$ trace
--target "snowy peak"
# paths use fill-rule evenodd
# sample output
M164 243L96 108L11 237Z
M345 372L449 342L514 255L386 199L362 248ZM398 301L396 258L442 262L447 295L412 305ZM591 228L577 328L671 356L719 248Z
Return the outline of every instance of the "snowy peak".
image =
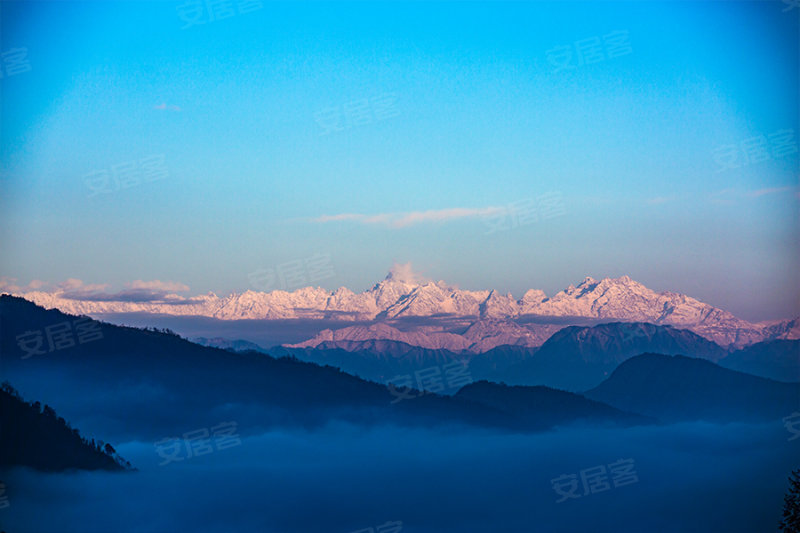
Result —
M410 270L410 265L395 265L383 280L377 284L368 292L371 296L379 310L383 310L395 303L400 299L410 294L422 284L428 280Z
M108 313L149 313L190 316L203 316L226 320L247 319L335 319L345 321L391 320L411 317L424 318L451 317L470 323L481 320L513 321L533 317L557 317L562 324L574 318L608 321L645 322L688 329L721 345L739 347L772 338L797 338L800 334L797 320L753 325L727 312L685 295L667 291L658 293L627 276L597 280L587 276L577 286L571 285L550 298L542 290L530 289L519 300L495 290L465 290L426 278L407 265L394 265L384 279L367 291L356 293L344 287L331 291L318 287L306 287L289 292L282 290L269 292L247 291L220 297L212 293L189 298L175 293L162 294L158 299L134 300L129 294L77 293L62 287L49 292L38 290L17 295L43 306L75 314L100 315ZM516 342L522 337L506 331L505 336Z
M514 317L518 315L520 310L520 306L519 302L515 301L512 294L502 295L493 289L487 298L479 305L480 314L481 318L493 318Z
M463 298L467 293L446 286L442 283L438 284L430 282L415 288L406 296L400 299L395 303L387 307L382 315L388 318L396 318L404 316L411 316L458 315L469 315L476 314L478 304L477 299Z

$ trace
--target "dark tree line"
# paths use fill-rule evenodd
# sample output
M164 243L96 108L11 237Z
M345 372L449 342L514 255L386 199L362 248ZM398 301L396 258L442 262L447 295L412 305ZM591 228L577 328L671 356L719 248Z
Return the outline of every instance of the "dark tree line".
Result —
M3 437L0 441L0 466L24 465L43 470L55 471L73 468L93 470L97 469L116 470L132 469L131 464L119 457L112 445L99 440L85 438L62 417L58 416L53 408L36 401L27 403L7 381L0 386L0 427Z
M789 488L784 499L784 503L783 516L778 529L787 533L800 533L800 468L792 472L789 478Z

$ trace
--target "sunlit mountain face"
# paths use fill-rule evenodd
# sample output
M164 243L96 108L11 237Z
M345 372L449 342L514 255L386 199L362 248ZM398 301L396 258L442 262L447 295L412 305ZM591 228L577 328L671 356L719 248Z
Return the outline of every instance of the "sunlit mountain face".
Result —
M123 293L112 294L65 290L18 292L21 296L46 307L101 317L112 316L117 322L132 314L204 317L230 321L245 320L309 320L324 325L329 320L342 326L336 330L324 329L315 337L296 346L314 346L326 341L394 340L425 347L482 352L499 345L518 344L534 347L540 345L557 330L564 326L606 321L644 322L685 328L721 345L742 347L763 340L800 338L800 328L796 318L763 323L751 323L686 295L666 291L655 292L626 276L598 281L590 277L549 297L541 290L528 289L519 300L510 294L500 295L494 290L469 291L440 281L418 281L424 278L410 271L408 266L396 265L384 279L369 289L357 294L344 287L331 291L318 287L306 287L289 292L281 290L266 292L251 291L220 297L216 295L185 297L175 293L165 294L156 301L129 301ZM358 326L347 326L354 321Z
M228 0L137 2L66 1L0 3L0 533L240 533L731 532L800 532L800 149L800 6L792 0L721 2L471 2L305 3Z

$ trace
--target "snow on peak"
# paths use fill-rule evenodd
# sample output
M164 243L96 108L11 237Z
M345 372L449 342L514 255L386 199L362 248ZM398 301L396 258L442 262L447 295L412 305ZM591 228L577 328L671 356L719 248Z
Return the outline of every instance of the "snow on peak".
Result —
M212 317L225 320L248 319L336 319L350 321L415 317L455 317L463 319L513 320L523 316L573 317L655 323L686 328L720 344L741 346L769 338L790 338L800 336L797 321L768 325L750 324L725 311L679 293L654 291L626 276L598 280L587 276L576 286L572 285L549 298L542 290L529 289L518 301L511 295L492 290L471 291L432 281L414 271L409 263L394 265L384 280L365 292L355 293L344 287L331 291L318 287L262 292L249 290L243 293L218 296L212 293L203 296L185 297L171 293L160 300L127 301L64 293L62 289L51 292L33 290L13 293L48 308L57 308L67 313L94 315L135 312ZM517 333L507 331L501 336L507 340L520 338Z

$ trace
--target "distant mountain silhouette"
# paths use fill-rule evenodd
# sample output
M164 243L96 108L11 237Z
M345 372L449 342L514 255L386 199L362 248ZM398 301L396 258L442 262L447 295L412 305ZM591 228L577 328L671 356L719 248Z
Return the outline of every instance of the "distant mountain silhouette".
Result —
M709 361L677 355L643 354L621 364L606 381L597 387L585 393L585 397L609 404L619 409L654 417L666 422L695 420L718 421L724 422L780 419L800 409L800 384L783 383L723 368Z
M755 344L734 352L719 361L720 365L726 368L785 382L800 382L800 340L772 340Z
M649 423L654 421L645 417L624 412L603 403L589 399L577 394L541 386L511 386L481 381L466 386L459 390L455 398L481 404L514 416L524 421L526 425L548 427L582 421L596 424L609 423L624 425L636 425Z
M481 354L477 354L470 359L469 364L470 373L475 380L501 381L507 378L509 369L533 358L539 349L521 346L501 345ZM530 384L534 385L538 383L521 383L518 384Z
M201 337L196 337L188 339L192 342L203 346L214 347L227 350L240 352L241 351L257 351L267 353L267 350L255 343L241 339L231 340L218 337L211 338Z
M648 352L668 354L687 354L715 361L725 356L727 352L720 346L690 331L644 323L626 323L614 322L589 327L569 326L555 333L531 356L497 374L494 380L523 385L543 385L573 391L582 391L598 385L622 362L636 355Z
M715 361L727 355L727 351L718 345L690 331L644 323L623 323L604 323L593 327L571 326L555 333L540 347L501 345L482 353L456 352L440 349L427 349L397 341L385 340L321 342L317 347L294 348L278 347L269 350L270 354L277 357L291 355L305 361L331 365L363 378L382 382L402 374L412 374L416 371L454 361L468 361L470 375L474 381L483 380L520 385L543 385L578 392L595 386L608 376L621 362L641 353L689 354Z
M457 361L467 361L467 354L457 354L447 350L423 348L396 341L379 340L359 342L354 351L325 342L314 348L273 347L268 353L274 357L282 357L291 356L303 361L311 362L321 365L330 365L350 374L369 380L385 383L400 375L412 375L416 372L431 367L439 367Z
M350 374L369 380L384 383L400 375L413 374L417 371L454 362L467 362L471 378L475 381L493 379L510 366L532 356L537 349L523 346L502 345L479 354L463 351L456 352L444 349L430 349L392 340L373 339L364 341L350 341L322 342L314 347L275 346L267 350L258 346L255 350L275 357L293 357L303 361L332 366ZM252 343L241 340L195 338L191 340L205 346L214 346L235 351L247 351Z
M173 434L178 427L190 430L235 417L240 426L264 427L285 425L318 426L336 417L358 423L429 423L437 419L450 419L457 422L496 425L495 416L484 409L470 409L448 399L430 394L392 404L397 398L387 387L359 379L331 367L324 367L290 358L275 359L259 352L235 352L200 346L168 332L117 326L89 320L100 330L101 338L68 346L24 359L25 354L15 342L16 336L31 331L45 331L55 325L74 322L76 318L54 310L45 310L23 299L0 295L0 341L4 356L0 362L2 375L10 380L23 379L25 390L38 397L63 398L65 402L73 395L92 391L100 400L87 415L102 417L117 424L120 431L130 427L132 436L147 432L150 439ZM56 379L59 385L57 390L51 386Z
M211 346L239 352L253 350L268 354L275 358L293 357L303 361L332 366L350 374L369 380L384 383L400 375L413 374L417 371L454 362L468 362L469 372L472 380L495 380L508 367L531 357L538 349L524 346L501 345L479 354L465 351L426 348L395 340L373 339L362 341L325 341L313 347L276 346L266 349L244 340L212 339L198 337L190 340L204 346Z
M134 438L161 438L227 420L235 420L245 432L249 427L254 431L273 426L318 426L336 419L362 424L438 425L444 423L457 423L500 428L521 428L519 420L497 409L430 393L422 395L412 390L394 389L352 376L332 367L325 367L288 357L277 359L256 351L236 352L200 346L168 332L116 326L84 318L83 330L90 324L100 332L99 338L83 343L79 342L27 358L15 341L19 335L51 329L54 325L73 324L76 318L57 311L48 311L17 297L1 296L0 301L0 348L3 354L0 370L3 376L24 384L20 386L26 393L60 405L79 395L93 397L90 407L74 408L69 416L103 420L103 428L112 428L117 435Z
M38 402L26 403L9 384L4 383L0 390L0 467L25 466L46 471L60 471L72 469L120 471L130 469L131 465L120 458L111 445L82 438L77 429L73 429L63 418L57 416L54 410L47 405L41 406Z

